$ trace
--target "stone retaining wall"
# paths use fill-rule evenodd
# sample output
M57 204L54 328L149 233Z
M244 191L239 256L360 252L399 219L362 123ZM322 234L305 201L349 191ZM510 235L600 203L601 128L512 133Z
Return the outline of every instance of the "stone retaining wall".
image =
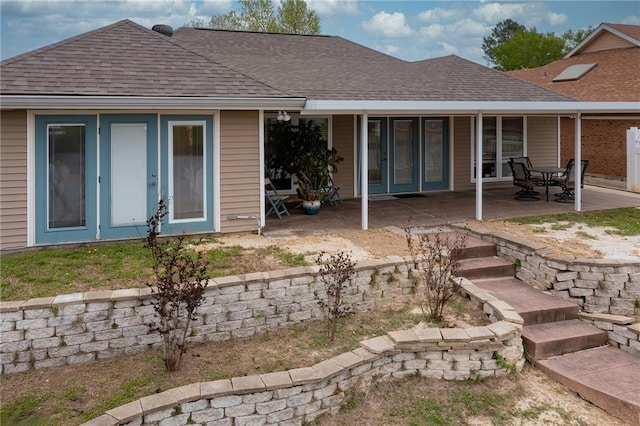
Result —
M24 301L0 302L0 360L3 374L64 365L85 363L116 356L140 353L161 345L161 337L148 327L155 319L155 311L151 303L153 295L148 288L70 294ZM317 278L318 266L210 279L203 303L197 310L188 339L192 342L217 341L254 336L274 327L291 325L305 320L321 318L323 314L314 298L314 291L322 287ZM345 298L358 310L366 310L391 304L406 303L412 299L414 292L405 261L400 257L385 262L363 261L359 262L351 291Z
M606 313L618 315L640 315L640 260L632 261L609 259L588 259L559 254L542 244L531 242L503 233L491 231L476 226L459 225L455 227L467 230L471 235L496 244L500 256L511 261L520 262L515 275L521 280L537 287L552 291L559 296L573 301L589 313Z
M611 345L623 350L634 354L640 357L640 321L634 324L635 318L617 315L590 313L580 313L580 318L599 329L607 332L608 340Z
M309 367L298 368L286 371L192 384L148 396L108 411L103 415L84 424L88 426L140 425L145 424L174 425L196 424L219 425L300 425L326 413L336 413L353 392L364 391L375 382L413 376L450 380L461 380L503 376L512 371L521 371L525 361L521 336L522 318L508 305L484 293L466 280L463 285L464 291L489 314L493 321L490 325L457 329L437 328L415 328L393 332L360 342L360 347Z

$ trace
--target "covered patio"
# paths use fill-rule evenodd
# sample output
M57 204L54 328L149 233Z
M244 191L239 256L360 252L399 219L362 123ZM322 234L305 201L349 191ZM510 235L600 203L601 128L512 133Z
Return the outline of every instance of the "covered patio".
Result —
M474 190L458 192L434 192L411 195L386 195L369 197L369 229L389 226L430 226L475 220L476 194ZM361 199L349 199L336 206L325 203L317 216L304 215L302 209L293 204L289 205L290 216L285 216L280 220L274 216L268 216L263 232L265 235L312 234L334 233L343 230L361 230ZM514 198L517 187L487 189L483 190L483 220L539 215L574 212L574 204L554 202L552 194L548 203L543 199L536 201L519 201ZM582 194L582 211L590 211L626 207L640 207L640 194L600 187L585 185ZM551 194L557 192L558 188L551 188Z

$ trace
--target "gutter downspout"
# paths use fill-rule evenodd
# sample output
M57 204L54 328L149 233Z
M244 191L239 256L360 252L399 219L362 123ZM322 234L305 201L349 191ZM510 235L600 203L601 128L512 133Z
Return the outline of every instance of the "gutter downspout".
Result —
M483 177L482 170L482 163L483 141L482 137L483 125L483 117L480 111L477 116L476 131L476 185L476 220L482 221L483 214L482 209L483 200L482 193L482 181Z
M361 229L366 230L368 229L368 115L366 111L363 111L361 121L361 146L360 158L361 162L360 166L361 178Z

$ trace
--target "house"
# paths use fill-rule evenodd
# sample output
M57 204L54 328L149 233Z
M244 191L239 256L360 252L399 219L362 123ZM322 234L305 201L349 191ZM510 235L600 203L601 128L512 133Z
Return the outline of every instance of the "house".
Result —
M148 29L127 19L1 62L0 100L2 125L0 132L0 249L9 249L54 244L143 237L146 223L160 196L169 201L169 214L162 228L164 234L252 231L265 224L265 202L263 194L264 161L270 126L286 115L295 123L313 122L322 128L328 142L345 160L333 177L343 196L362 200L362 228L368 228L368 194L476 190L476 218L482 219L482 187L512 185L506 161L511 156L528 155L538 164L558 164L559 115L573 114L578 124L583 115L634 111L636 103L580 103L572 98L454 56L408 63L338 37L278 34L183 28L174 32L163 25ZM580 190L574 206L580 209ZM580 148L579 131L574 144Z
M634 112L618 114L603 114L585 119L582 125L582 157L590 159L589 174L616 180L625 180L627 176L627 129L640 126L640 26L603 23L563 58L538 68L512 71L511 75L583 102L636 102L636 108ZM562 117L560 123L561 159L563 163L574 156L574 129L573 120L569 117Z

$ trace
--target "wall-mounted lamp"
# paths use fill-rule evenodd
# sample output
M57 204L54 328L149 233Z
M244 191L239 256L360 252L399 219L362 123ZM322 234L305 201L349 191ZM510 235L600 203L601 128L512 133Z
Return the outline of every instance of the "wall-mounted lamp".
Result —
M286 111L282 111L282 110L278 112L277 120L279 121L283 121L287 122L291 120L291 118L287 113Z

